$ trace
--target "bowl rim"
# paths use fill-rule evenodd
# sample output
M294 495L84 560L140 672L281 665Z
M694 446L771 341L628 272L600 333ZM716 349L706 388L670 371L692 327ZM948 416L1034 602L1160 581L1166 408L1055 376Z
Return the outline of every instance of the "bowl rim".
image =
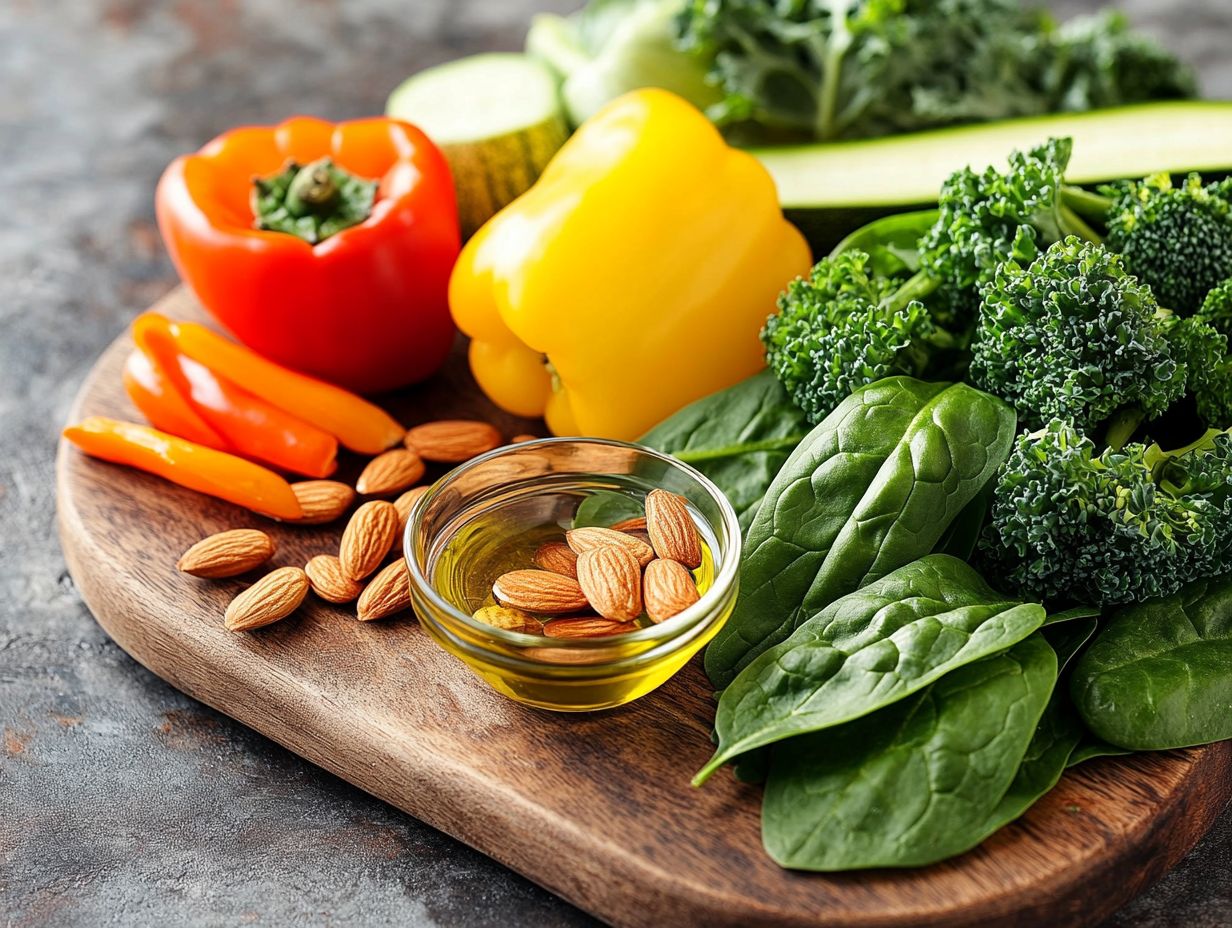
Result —
M414 586L433 606L461 625L501 643L520 649L529 646L543 647L546 640L552 648L576 650L582 652L628 642L661 645L693 630L707 619L714 603L730 591L737 579L743 540L738 517L726 495L706 476L690 465L668 454L638 443L581 436L563 436L537 439L499 447L460 464L435 481L415 502L409 514L402 540L402 554ZM721 525L710 528L722 536L730 552L718 566L713 583L694 604L667 620L628 632L592 638L554 638L498 628L478 620L454 606L439 593L423 571L414 550L414 540L419 534L423 514L429 505L461 476L491 460L519 451L548 446L586 444L629 449L658 460L691 479L715 501L721 515Z

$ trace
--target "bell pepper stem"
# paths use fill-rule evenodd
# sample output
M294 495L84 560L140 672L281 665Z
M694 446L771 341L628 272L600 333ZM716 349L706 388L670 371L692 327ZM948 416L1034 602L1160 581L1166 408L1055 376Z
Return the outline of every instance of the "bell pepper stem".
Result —
M302 217L314 213L323 213L329 211L336 202L340 194L338 186L334 181L331 172L331 161L327 158L322 158L299 169L288 186L285 201L285 207L290 214L296 217Z

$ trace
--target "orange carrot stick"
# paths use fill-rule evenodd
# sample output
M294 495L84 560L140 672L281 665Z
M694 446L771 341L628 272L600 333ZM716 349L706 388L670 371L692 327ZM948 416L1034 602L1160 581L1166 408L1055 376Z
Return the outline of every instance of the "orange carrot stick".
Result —
M229 450L226 440L201 417L166 374L156 360L140 348L136 348L127 358L123 373L123 383L130 400L155 428L218 450Z
M374 455L398 443L405 433L404 428L379 407L346 390L278 365L196 323L169 323L176 350L285 411L317 426L335 436L343 446L360 453Z
M220 498L260 513L284 520L294 520L301 517L302 511L289 483L276 473L247 460L140 425L93 415L63 431L64 437L90 456L138 468L185 487Z

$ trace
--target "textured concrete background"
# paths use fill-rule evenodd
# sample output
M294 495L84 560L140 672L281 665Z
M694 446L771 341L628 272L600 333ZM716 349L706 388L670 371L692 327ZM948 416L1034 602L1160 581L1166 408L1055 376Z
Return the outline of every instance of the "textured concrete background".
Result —
M77 385L98 353L133 316L175 283L153 223L152 188L165 162L237 122L271 122L298 111L335 119L378 112L390 87L413 70L471 51L519 46L529 11L574 5L558 0L0 0L0 576L0 922L7 928L49 925L246 925L576 926L593 924L585 915L485 858L314 768L253 733L184 697L134 663L96 627L72 588L55 539L52 465L56 433ZM1227 926L1232 908L1232 813L1176 871L1109 922L1108 926ZM1227 0L1127 3L1134 20L1173 45L1200 68L1207 95L1232 98L1232 10ZM1096 5L1064 0L1062 14Z

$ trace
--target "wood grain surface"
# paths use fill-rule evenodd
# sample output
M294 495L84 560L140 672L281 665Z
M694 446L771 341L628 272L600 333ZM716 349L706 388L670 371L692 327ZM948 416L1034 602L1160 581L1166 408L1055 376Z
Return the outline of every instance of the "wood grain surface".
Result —
M175 572L176 557L204 534L254 525L268 530L280 547L274 564L303 564L311 555L336 551L340 528L282 526L140 473L85 458L61 443L57 472L60 534L73 579L101 625L133 657L180 689L386 801L475 847L615 926L860 926L1093 925L1158 878L1196 842L1232 797L1232 744L1096 761L1074 770L1026 816L971 853L929 869L822 876L781 871L761 850L758 789L721 774L699 791L687 781L709 755L713 700L698 661L650 696L619 710L580 716L541 713L501 698L427 638L410 613L381 623L359 624L351 610L312 599L294 617L253 635L233 634L222 629L222 610L246 581L198 581ZM389 405L407 424L445 416L475 416L495 422L508 434L535 430L535 424L501 415L478 395L458 354L431 384L392 398ZM97 414L134 418L118 376L129 342L125 335L107 349L84 384L70 417ZM190 298L177 290L157 307L176 318L200 315ZM341 479L353 478L362 461L348 460Z

